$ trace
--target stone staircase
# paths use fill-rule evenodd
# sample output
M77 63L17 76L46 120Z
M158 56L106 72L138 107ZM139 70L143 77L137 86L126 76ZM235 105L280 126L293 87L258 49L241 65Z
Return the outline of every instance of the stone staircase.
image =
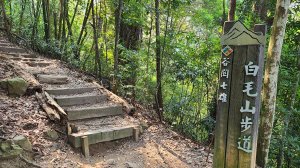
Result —
M122 106L111 101L109 101L107 96L100 91L98 87L93 84L74 77L74 72L66 68L61 68L57 67L57 60L49 60L29 53L24 49L18 47L10 43L4 39L0 39L0 54L5 56L13 61L17 61L21 68L35 75L37 79L42 85L44 91L48 93L67 114L67 130L69 143L74 147L82 147L82 150L85 156L89 156L89 145L107 141L111 141L129 137L133 137L137 141L140 131L139 123L132 118L126 115L122 110Z

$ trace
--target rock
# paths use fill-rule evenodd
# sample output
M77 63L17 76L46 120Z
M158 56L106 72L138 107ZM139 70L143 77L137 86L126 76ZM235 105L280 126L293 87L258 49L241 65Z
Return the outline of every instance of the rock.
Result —
M127 162L125 163L126 167L127 168L138 168L139 166L137 164L129 162Z
M8 149L9 151L11 147L11 143L7 141L3 141L5 142L1 142L0 145L0 150L4 152L8 151Z
M22 127L24 131L25 130L32 130L37 128L38 127L38 123L27 123Z
M116 163L117 162L113 159L110 159L106 161L106 164L109 165L115 165Z
M58 135L56 131L54 130L49 130L45 132L44 131L45 138L50 140L54 140L53 141L58 139Z
M11 96L23 96L26 92L28 85L26 81L22 78L18 77L10 79L7 79L7 86L8 94Z
M0 81L0 88L5 89L3 90L7 90L7 79L3 79L1 80Z
M15 158L15 157L19 156L22 152L23 151L21 147L13 143L8 141L3 141L5 142L0 142L0 160L3 159Z
M18 145L23 149L30 151L32 151L32 146L30 142L25 136L21 135L17 136L13 138L14 143Z
M145 130L149 128L149 126L145 121L141 121L140 124L139 129L140 133L144 133Z

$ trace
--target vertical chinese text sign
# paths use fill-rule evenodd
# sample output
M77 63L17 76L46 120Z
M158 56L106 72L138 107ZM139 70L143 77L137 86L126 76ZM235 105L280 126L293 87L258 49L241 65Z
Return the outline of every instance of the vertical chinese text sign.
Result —
M246 28L241 22L237 21L238 22L226 22L224 25L224 33L221 38L222 50L222 55L220 63L220 70L218 96L217 119L215 135L214 156L213 168L229 168L233 167L244 168L255 168L255 163L258 129L258 122L260 110L260 94L262 86L262 79L265 41L266 25L254 25L254 32Z

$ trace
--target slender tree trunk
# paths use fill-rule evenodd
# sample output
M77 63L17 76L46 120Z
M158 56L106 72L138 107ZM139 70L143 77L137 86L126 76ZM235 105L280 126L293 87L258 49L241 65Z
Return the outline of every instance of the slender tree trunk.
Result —
M49 9L48 4L49 6L48 0L42 0L43 15L44 27L44 38L46 42L48 42L50 38L50 30L48 10Z
M10 23L8 17L7 17L5 8L4 1L2 0L0 0L1 10L2 8L2 14L4 21L4 27L7 33L10 33Z
M230 6L228 14L228 21L234 21L235 20L235 16L236 4L236 0L230 0Z
M277 86L278 78L279 65L282 46L285 32L286 24L288 16L288 9L290 4L290 0L277 0L276 9L270 40L269 45L265 72L263 92L263 107L261 115L261 120L259 130L258 144L257 153L257 162L258 166L265 168L267 165L270 143L271 138L274 119L276 103Z
M80 60L80 44L82 40L82 36L84 31L85 30L89 15L90 15L90 13L92 6L93 0L91 0L87 5L87 6L84 18L80 32L77 42L76 52L75 55L75 59Z
M254 10L258 15L261 20L262 21L266 21L267 13L267 6L266 8L267 1L265 0L257 0L255 1Z
M80 1L78 0L77 0L76 4L73 15L71 21L70 25L72 26L76 15L78 10L78 6Z
M149 69L149 63L150 55L151 41L152 37L153 21L153 13L151 10L150 15L150 20L151 18L150 24L149 37L148 44L147 55L146 68L147 82L146 80L147 85L147 89L149 89L150 78ZM152 2L151 4L151 8L153 6Z
M35 8L34 0L32 0L32 9L34 16L34 18L31 39L31 46L34 50L36 46L35 47L36 36L38 32L38 28L37 27L40 14L41 2L41 0L38 0L36 4L36 6Z
M64 8L65 10L64 14L64 18L65 18L68 30L68 36L72 37L73 33L72 32L72 27L71 23L69 19L69 8L68 4L69 4L68 0L65 0Z
M227 0L223 0L222 5L223 9L223 13L222 17L221 26L223 26L225 21L226 21L226 2L225 1Z
M21 5L21 9L19 22L19 26L18 33L20 34L21 33L21 29L23 26L23 19L24 13L26 6L27 1L26 0L22 0Z
M97 77L101 79L102 78L101 71L101 66L100 55L98 41L98 26L96 20L96 16L94 6L95 6L93 1L91 2L92 4L92 13L93 29L94 44L95 50L95 67L94 69L97 76Z
M54 37L57 41L58 36L57 27L57 14L55 11L53 14L53 18L54 32Z
M118 7L117 12L116 10L115 23L115 38L114 55L114 75L113 86L113 90L116 94L118 90L118 84L119 84L117 76L119 72L118 70L119 60L119 54L118 47L120 35L121 17L122 17L123 5L124 1L123 0L119 0Z
M60 0L60 11L59 18L58 33L57 37L58 36L57 40L60 40L62 32L62 25L64 14L64 3L63 5L64 1L65 0Z
M103 1L104 9L104 22L103 31L103 35L105 46L105 61L107 67L108 61L108 47L107 32L107 27L108 23L107 16L107 11L106 2L105 0Z
M66 19L67 21L66 14L68 9L66 8L67 2L67 0L63 0L63 11L62 26L62 30L61 39L60 48L64 56L65 48L65 44L67 40L67 35L66 31L67 33L66 22L67 22Z
M162 82L161 75L161 48L160 29L160 13L159 8L160 4L160 0L155 0L155 10L156 16L155 20L156 34L156 77L157 82L155 99L156 101L156 112L158 113L160 121L164 120L163 119L163 104L162 91L161 80Z
M136 51L139 49L142 37L142 25L135 23L137 24L130 24L124 21L121 16L120 29L120 36L119 43L123 45L127 50L132 50ZM119 64L120 66L124 66L129 65L128 71L130 75L125 79L123 78L121 83L125 85L129 85L133 86L130 91L132 93L129 98L133 101L135 100L135 89L137 77L137 72L136 68L132 68L136 66L137 66L137 62L125 57L120 58L122 56L119 56ZM128 0L124 2L124 4L128 3ZM130 6L127 7L130 8Z

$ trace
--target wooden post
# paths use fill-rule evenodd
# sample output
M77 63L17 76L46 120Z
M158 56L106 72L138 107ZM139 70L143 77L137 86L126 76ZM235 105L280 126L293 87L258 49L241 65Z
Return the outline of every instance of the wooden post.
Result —
M136 142L139 140L139 128L138 127L134 127L133 129L133 133L134 139Z
M67 122L67 135L71 135L72 133L72 129L69 122Z
M88 136L85 136L81 137L81 142L83 155L87 158L89 157L89 147Z
M240 168L255 168L255 162L258 126L260 107L260 95L262 83L262 80L265 39L266 25L255 25L255 32L248 30L241 22L237 21L238 22L225 22L224 29L224 34L221 38L222 50L222 54L220 66L220 83L218 93L217 120L215 134L214 156L213 167L216 168L229 168L233 167Z

